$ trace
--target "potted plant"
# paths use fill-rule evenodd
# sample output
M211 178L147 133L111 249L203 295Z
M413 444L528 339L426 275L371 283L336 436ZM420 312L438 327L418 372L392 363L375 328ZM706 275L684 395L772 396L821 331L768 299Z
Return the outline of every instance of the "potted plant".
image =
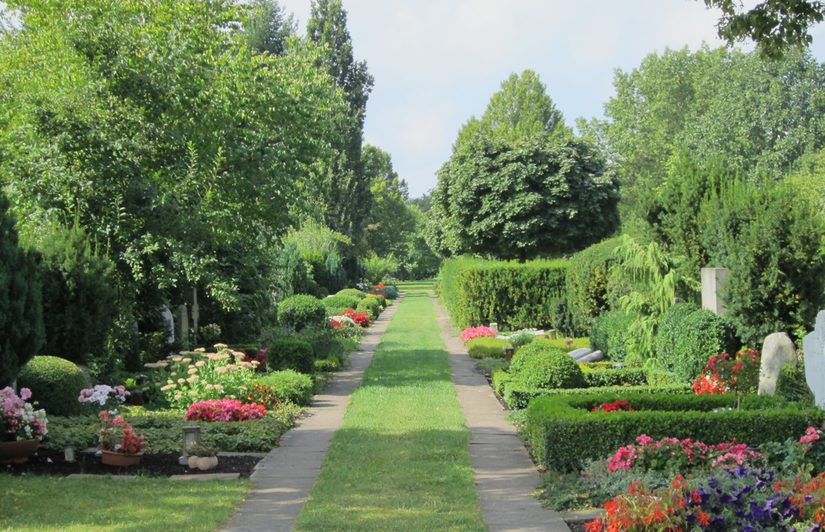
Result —
M199 469L203 471L215 468L218 463L217 450L200 442L193 445L190 450L190 455L188 459L188 467L191 469Z
M111 414L115 414L119 406L126 402L127 398L130 394L124 386L119 386L113 387L103 384L81 390L78 400L81 404L93 406L107 410Z
M123 466L137 465L140 461L145 447L144 436L135 434L130 424L126 422L122 416L113 416L105 410L98 413L103 426L99 434L99 449L101 453L101 461L104 465Z
M0 390L0 464L25 462L28 458L37 448L43 436L47 435L47 422L45 410L35 410L31 403L27 402L31 397L31 391L27 388L22 388L19 397L12 387L6 387Z

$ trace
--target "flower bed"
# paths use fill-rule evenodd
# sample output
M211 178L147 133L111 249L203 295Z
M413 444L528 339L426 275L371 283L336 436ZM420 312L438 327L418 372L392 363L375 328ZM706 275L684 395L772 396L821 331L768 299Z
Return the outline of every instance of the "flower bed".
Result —
M736 398L729 395L612 394L543 397L532 400L526 411L526 432L537 462L546 467L562 471L580 469L586 460L600 458L632 442L641 433L656 438L672 437L698 439L708 443L719 443L733 438L755 444L783 440L787 434L800 434L809 426L819 426L825 418L825 412L819 409L786 402L772 397L749 397L743 403L741 409L735 410ZM624 399L636 412L621 411L608 413L589 411L598 404Z
M221 399L219 400L209 400L197 402L189 406L185 415L187 421L195 420L200 421L222 421L226 422L243 421L263 418L266 413L266 409L263 405L255 403L242 403L241 401L232 399Z
M460 334L460 338L462 342L466 343L476 338L485 337L496 337L496 331L489 327L485 326L480 326L476 327L465 328Z

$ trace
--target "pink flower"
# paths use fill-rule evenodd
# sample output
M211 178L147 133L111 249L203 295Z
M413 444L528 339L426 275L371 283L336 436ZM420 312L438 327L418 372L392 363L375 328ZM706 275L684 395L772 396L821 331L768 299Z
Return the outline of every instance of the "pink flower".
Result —
M32 396L31 390L28 388L21 388L20 393L20 397L25 401L29 400Z
M653 442L654 440L650 437L645 434L642 434L636 438L636 442L641 445L647 445Z
M810 443L816 441L820 439L819 431L813 427L808 427L805 434L799 439L799 443Z

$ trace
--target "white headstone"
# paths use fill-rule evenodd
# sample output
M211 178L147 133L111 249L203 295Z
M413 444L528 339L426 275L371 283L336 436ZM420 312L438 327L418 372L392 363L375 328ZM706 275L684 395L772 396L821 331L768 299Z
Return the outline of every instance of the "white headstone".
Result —
M774 395L781 370L785 365L790 364L795 366L797 361L795 347L789 336L785 332L774 333L766 337L763 344L760 366L760 374L758 395Z
M825 407L825 310L820 310L816 318L814 330L803 338L803 342L804 358L806 381L814 395L816 404L821 407Z
M167 343L174 343L175 339L175 323L174 316L168 306L164 305L160 310L161 317L162 317L165 329L167 333Z
M577 359L578 359L589 354L593 352L594 351L590 348L579 348L568 353L572 358Z
M603 360L604 358L602 351L594 351L577 359L577 362L583 363L592 362L597 362Z
M702 308L707 309L719 315L725 314L725 305L720 295L721 289L727 279L729 274L729 270L725 268L701 268L701 284Z

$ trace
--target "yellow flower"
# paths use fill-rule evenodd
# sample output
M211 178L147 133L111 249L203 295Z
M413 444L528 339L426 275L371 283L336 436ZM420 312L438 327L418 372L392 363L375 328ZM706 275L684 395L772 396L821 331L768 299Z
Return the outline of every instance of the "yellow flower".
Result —
M177 381L179 384L182 384L187 381L183 378L178 378Z

